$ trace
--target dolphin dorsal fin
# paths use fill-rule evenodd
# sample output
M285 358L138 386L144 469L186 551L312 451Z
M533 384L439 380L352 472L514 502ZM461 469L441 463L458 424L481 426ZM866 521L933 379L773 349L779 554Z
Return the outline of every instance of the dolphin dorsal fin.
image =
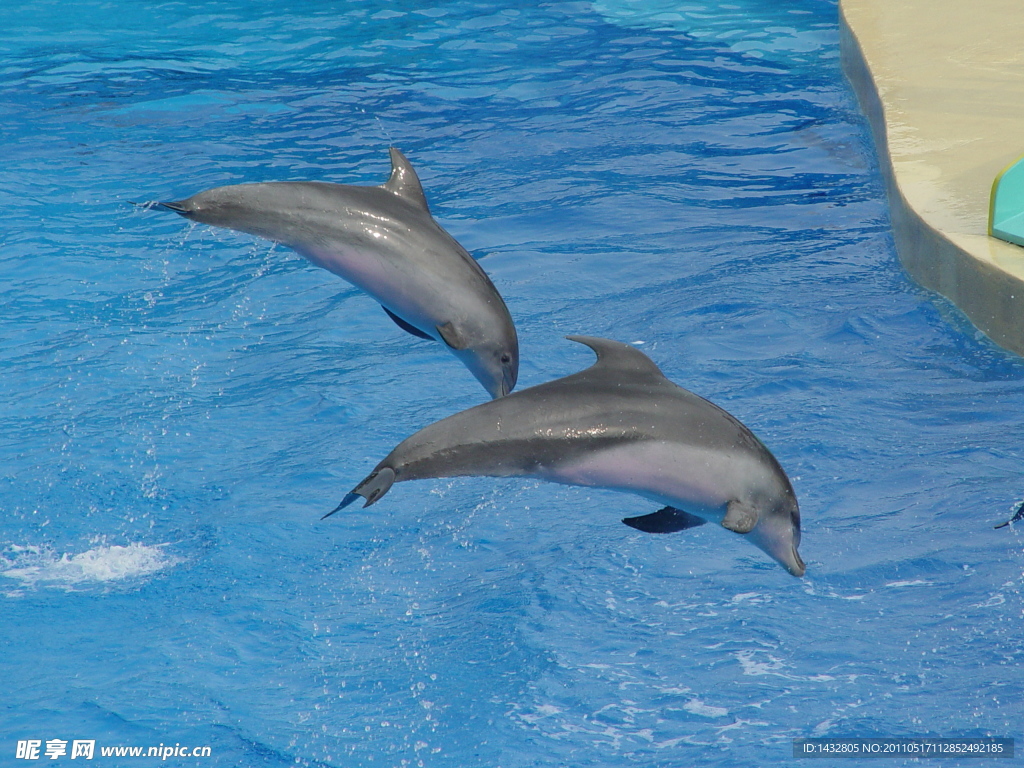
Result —
M426 212L430 213L422 186L415 171L412 166L402 153L395 146L389 149L392 166L392 171L389 179L382 187L387 190Z
M664 379L664 375L655 363L643 353L632 345L602 338L574 335L565 338L589 346L598 356L597 362L587 370L611 370L643 376L652 376Z

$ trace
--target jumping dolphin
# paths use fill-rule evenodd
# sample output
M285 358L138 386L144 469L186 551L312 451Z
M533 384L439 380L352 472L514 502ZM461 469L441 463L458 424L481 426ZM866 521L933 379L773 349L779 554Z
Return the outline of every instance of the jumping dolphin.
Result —
M635 493L669 506L652 514L623 521L635 528L650 532L669 532L712 521L748 538L797 577L806 570L797 550L800 539L800 514L792 486L776 459L751 431L724 410L669 381L648 357L628 344L593 337L569 336L570 340L587 345L597 353L598 361L586 370L469 409L429 425L400 443L328 516L363 496L367 507L380 499L396 481L465 475L528 476L565 484L608 488Z
M519 361L517 336L509 311L488 276L467 251L436 223L430 214L422 186L412 166L398 149L390 148L392 171L389 180L378 188L319 182L274 182L233 185L210 189L179 201L157 203L161 207L198 222L245 232L284 244L316 264L349 281L373 297L402 329L418 337L443 341L496 399L509 393L516 385Z

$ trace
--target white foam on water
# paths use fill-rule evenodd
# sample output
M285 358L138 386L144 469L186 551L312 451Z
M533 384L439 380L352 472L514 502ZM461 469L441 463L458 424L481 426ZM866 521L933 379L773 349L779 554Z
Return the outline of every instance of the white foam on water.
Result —
M825 585L825 592L818 592L812 578L805 579L804 592L809 595L836 599L851 600L859 601L864 599L867 593L854 594L846 595L840 594L830 585Z
M109 584L152 575L175 565L180 561L163 550L168 544L148 545L130 542L127 546L103 544L76 554L66 552L59 554L47 547L10 545L0 557L0 575L20 582L20 587L33 587L46 586L70 590L89 586Z
M934 583L930 581L918 579L914 580L909 580L889 582L883 585L888 588L900 588L910 586L926 586Z
M748 592L746 593L741 593L733 596L730 601L732 603L738 603L747 602L756 604L760 604L772 602L771 596L766 594L755 592Z
M774 676L790 680L812 682L828 682L838 679L834 676L827 674L805 675L795 674L785 671L789 667L782 660L765 651L757 650L740 650L732 654L740 664L743 674L751 676ZM845 676L843 679L853 682L856 676Z
M983 602L974 603L969 606L972 608L987 608L1000 606L1006 603L1006 597L1000 593L996 593Z
M725 716L729 714L728 709L705 704L702 700L695 698L683 704L683 709L692 714L710 718L716 718Z

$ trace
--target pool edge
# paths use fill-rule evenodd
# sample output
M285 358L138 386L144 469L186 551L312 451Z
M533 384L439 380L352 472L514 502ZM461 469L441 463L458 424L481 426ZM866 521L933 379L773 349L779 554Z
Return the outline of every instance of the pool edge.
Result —
M933 212L924 210L909 200L905 190L907 182L898 163L894 162L889 140L893 102L899 95L892 87L880 91L877 75L873 74L872 59L864 50L875 51L893 43L877 25L851 23L850 6L859 4L860 13L879 13L876 0L839 0L839 17L841 66L870 125L886 186L896 247L903 267L917 283L948 298L963 311L975 326L999 345L1019 355L1024 355L1024 249L991 237L984 231L961 231L935 222ZM906 85L905 75L898 70L887 75L897 85ZM955 193L976 198L976 190L960 188ZM973 208L979 203L987 210L988 201L971 199ZM906 113L896 129L906 131ZM954 146L960 137L953 136L949 142ZM945 179L955 186L959 178ZM902 54L913 56L916 52L903 50ZM985 157L985 164L999 159ZM987 217L978 226L987 225ZM1020 136L1024 138L1023 120ZM922 45L921 55L928 53Z

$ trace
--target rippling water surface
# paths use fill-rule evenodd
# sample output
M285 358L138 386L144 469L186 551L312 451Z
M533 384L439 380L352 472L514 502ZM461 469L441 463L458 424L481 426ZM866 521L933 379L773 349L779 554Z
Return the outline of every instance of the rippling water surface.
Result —
M1023 545L1016 529L992 530L1020 497L1024 363L978 335L953 308L909 283L896 261L874 149L838 65L836 6L827 0L679 4L656 0L549 3L407 2L36 2L0 8L2 36L0 428L0 627L7 703L0 726L0 753L13 757L18 739L93 739L99 745L210 745L212 757L177 763L225 766L739 766L788 764L796 736L1019 736ZM618 522L653 506L631 495L516 480L473 478L401 484L373 509L319 519L399 441L424 424L486 399L482 388L442 347L402 334L368 297L281 247L128 204L179 198L218 184L291 178L381 184L392 142L418 167L435 215L489 271L517 321L522 347L521 388L582 369L593 355L561 337L580 332L638 343L673 380L726 407L763 437L792 478L802 504L807 577L796 580L754 548L711 526L671 536L641 535Z

